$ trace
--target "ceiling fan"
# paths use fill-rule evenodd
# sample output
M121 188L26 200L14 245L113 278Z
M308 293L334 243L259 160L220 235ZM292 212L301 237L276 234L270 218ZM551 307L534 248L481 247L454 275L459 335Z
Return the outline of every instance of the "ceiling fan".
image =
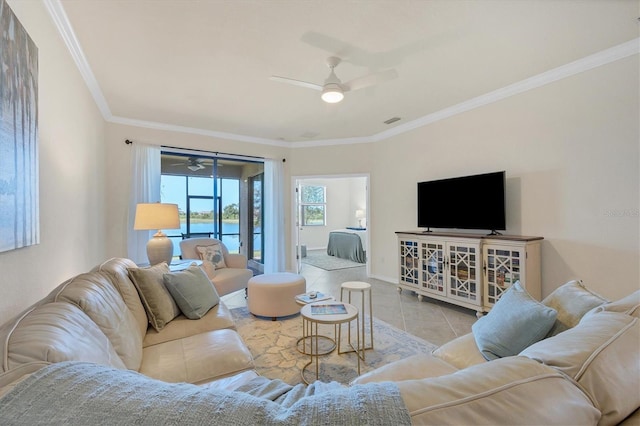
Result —
M185 161L171 164L171 166L186 166L190 170L195 172L196 171L201 170L206 168L206 166L211 166L211 163L205 163L205 160L200 158L194 157L190 157Z
M356 90L368 87L396 78L398 75L395 69L391 69L356 78L345 83L342 83L335 73L335 69L341 61L340 58L332 56L327 59L327 65L330 69L330 73L323 85L320 85L312 83L279 76L271 76L270 79L274 81L290 84L317 90L322 92L321 99L328 103L336 103L341 101L344 97L345 92Z

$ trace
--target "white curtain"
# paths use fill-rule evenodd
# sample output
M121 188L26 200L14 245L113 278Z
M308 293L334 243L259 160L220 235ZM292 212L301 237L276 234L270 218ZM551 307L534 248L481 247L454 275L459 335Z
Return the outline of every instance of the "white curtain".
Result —
M136 263L144 263L148 261L146 250L146 244L152 236L155 231L134 231L133 228L135 217L136 207L138 203L151 203L160 201L161 173L161 150L160 146L150 145L135 142L132 144L131 171L131 189L129 203L127 229L127 246L128 252L127 256Z
M283 162L280 160L265 159L264 166L264 246L265 253L264 260L264 273L285 272L285 238L284 233L285 229L284 220L285 216L284 211L284 171Z

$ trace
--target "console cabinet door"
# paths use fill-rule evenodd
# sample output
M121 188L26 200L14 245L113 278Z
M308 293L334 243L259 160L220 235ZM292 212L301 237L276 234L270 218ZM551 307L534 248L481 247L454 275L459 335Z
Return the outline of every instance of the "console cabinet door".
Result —
M420 275L422 288L425 292L446 296L446 245L444 242L435 240L436 241L420 241Z
M504 292L514 283L519 280L526 289L525 272L525 266L526 252L524 247L515 247L506 245L486 244L483 249L483 254L485 261L484 269L485 279L485 307L489 308L493 306Z
M483 304L481 298L480 267L481 263L480 254L480 244L472 244L457 242L447 242L447 249L448 271L448 297L454 299L480 306Z
M401 238L399 240L400 271L399 276L399 283L413 287L417 289L420 287L419 280L419 266L420 262L419 245L418 240Z

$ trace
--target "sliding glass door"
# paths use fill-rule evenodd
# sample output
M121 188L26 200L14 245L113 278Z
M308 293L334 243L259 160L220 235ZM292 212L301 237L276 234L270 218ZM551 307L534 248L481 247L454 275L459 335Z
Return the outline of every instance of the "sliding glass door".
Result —
M263 249L262 240L262 218L263 202L261 198L264 164L256 162L226 159L202 155L197 157L168 152L161 155L162 165L161 196L162 202L175 203L179 206L181 225L180 230L166 230L167 235L174 240L174 256L180 256L179 241L184 238L209 237L221 240L231 253L242 253L262 264Z

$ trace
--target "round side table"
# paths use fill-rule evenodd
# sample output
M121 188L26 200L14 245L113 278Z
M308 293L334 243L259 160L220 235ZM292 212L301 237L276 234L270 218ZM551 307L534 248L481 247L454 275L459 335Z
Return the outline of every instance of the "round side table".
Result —
M351 304L351 295L355 292L361 294L361 315L362 319L361 324L362 330L361 328L362 343L358 343L359 347L362 348L362 360L365 361L365 349L373 349L374 345L373 332L373 320L372 299L371 284L359 281L348 281L341 284L341 291L340 300L344 301L344 291L348 291L348 297L347 302ZM365 321L365 299L368 294L369 316L370 345L366 346ZM349 331L349 340L350 338L350 329Z
M326 355L332 352L337 347L335 338L337 335L337 326L334 324L334 339L327 335L312 335L311 328L311 323L305 320L306 319L301 314L303 331L303 336L298 339L296 343L296 349L301 353L307 355L311 355L311 346L307 342L314 338L320 339L323 343L317 342L314 347L318 355ZM297 304L303 307L308 304L296 298L295 300ZM335 302L334 296L327 299L321 301L327 303ZM308 345L310 349L306 349ZM313 303L320 303L318 302L310 302Z
M304 322L303 327L304 331L308 325L310 333L311 349L309 353L310 360L301 370L301 376L303 381L307 384L309 384L304 375L306 369L315 362L316 381L319 377L319 354L317 349L318 341L318 325L323 324L338 325L338 330L337 342L338 350L338 354L346 353L351 351L340 352L342 324L346 323L349 324L355 319L357 323L356 328L358 332L356 347L353 348L356 353L358 376L360 373L360 349L359 344L360 340L359 329L360 331L358 309L354 306L347 303L339 303L323 301L305 305L300 312ZM314 312L314 306L319 307L323 305L343 305L346 309L346 313L318 313Z

